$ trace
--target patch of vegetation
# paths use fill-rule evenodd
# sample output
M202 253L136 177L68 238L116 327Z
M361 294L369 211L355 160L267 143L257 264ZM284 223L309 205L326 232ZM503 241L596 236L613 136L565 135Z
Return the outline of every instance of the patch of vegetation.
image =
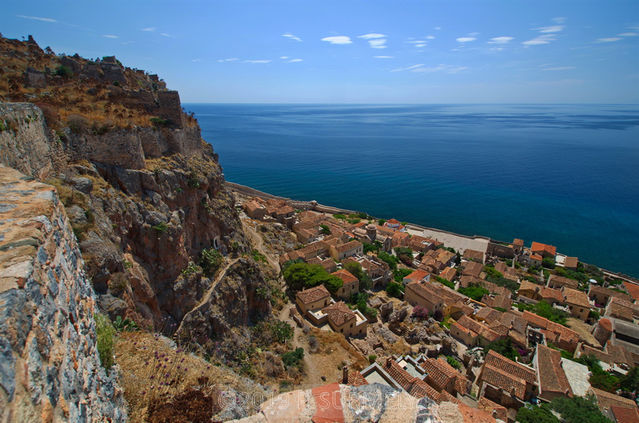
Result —
M364 242L363 245L363 250L365 254L369 252L371 252L378 253L382 247L382 246L381 242L377 241L372 242L374 243L368 243Z
M304 356L304 352L303 348L297 348L293 351L290 351L283 354L281 358L284 365L288 367L295 366L300 366L302 362Z
M320 224L320 233L325 235L329 235L331 234L331 230L330 229L327 225L323 224Z
M389 254L384 251L380 251L378 255L378 258L388 264L391 270L396 270L399 259L396 257Z
M406 276L410 275L413 271L412 269L400 268L396 269L393 273L393 275L395 282L401 283Z
M429 313L428 309L422 306L418 305L416 305L413 309L411 316L415 318L424 319L428 318L429 314Z
M385 222L386 224L386 219L378 219L378 224L379 226L383 226L384 224Z
M183 270L182 270L181 274L184 276L189 276L193 274L195 274L202 271L202 268L198 265L192 261L191 260Z
M520 357L519 353L514 349L511 341L509 338L505 338L490 343L486 346L485 351L486 355L491 349L498 353L514 361L516 358Z
M127 318L123 319L121 316L117 316L115 320L112 322L114 329L118 332L122 332L124 331L129 332L138 331L139 328L136 322L132 320Z
M401 262L408 266L411 266L413 262L413 250L407 247L396 247L394 250L397 257Z
M392 281L391 280L386 287L386 293L390 296L398 298L402 298L404 291L404 285L400 283L397 283Z
M459 287L459 292L471 298L476 301L480 301L484 295L489 294L488 290L481 286L472 284L465 288Z
M70 78L74 75L73 74L72 70L68 67L63 65L59 65L55 70L55 75L60 76L64 78Z
M158 117L151 117L149 120L154 126L159 127L167 126L171 123L166 119L165 119Z
M612 421L607 418L602 414L597 405L594 398L590 397L586 398L576 396L571 398L565 397L560 397L553 400L550 404L550 408L561 415L563 422L568 423L612 423Z
M436 280L446 286L454 290L455 288L455 284L447 279L444 278L439 276L434 276L435 280Z
M360 263L354 261L350 261L344 264L344 269L351 273L357 278L359 282L359 286L360 290L369 290L372 284L372 281L369 275L364 272Z
M603 370L602 366L596 356L592 355L584 355L575 360L576 361L587 366L591 373L589 380L590 384L594 387L608 392L615 393L620 386L620 379L614 375Z
M71 132L75 134L82 134L88 132L89 126L89 122L87 118L81 115L77 114L71 114L67 119L67 124Z
M546 268L547 269L554 269L555 267L555 261L554 259L549 257L546 257L542 259L542 267Z
M261 262L266 263L267 261L266 257L263 254L256 250L253 250L251 256L252 254L252 258L257 262Z
M160 233L164 233L168 230L168 226L167 223L163 222L160 222L159 224L152 226L153 229Z
M205 275L212 276L219 268L223 261L223 256L217 250L213 248L203 249L200 255L200 265Z
M253 333L257 344L263 347L269 346L275 343L284 344L293 338L294 331L292 326L286 322L274 319L260 322L252 328Z
M200 188L201 184L201 181L199 177L195 172L191 172L189 175L187 182L187 185L191 188L195 189Z
M346 220L347 218L347 216L343 214L339 214L339 213L337 214L333 214L333 216L335 219Z
M299 291L305 288L310 288L322 284L333 294L343 285L343 281L339 277L329 274L322 266L315 264L309 264L301 262L295 262L285 267L283 274L284 278L290 290L294 292Z
M449 365L458 370L462 367L461 363L451 356L447 356L446 359Z
M97 347L101 364L108 373L114 362L114 355L113 351L114 345L115 330L110 321L105 315L97 313L94 316L96 324L97 342Z
M374 354L372 354L368 356L369 363L371 364L375 362L377 358L378 357Z

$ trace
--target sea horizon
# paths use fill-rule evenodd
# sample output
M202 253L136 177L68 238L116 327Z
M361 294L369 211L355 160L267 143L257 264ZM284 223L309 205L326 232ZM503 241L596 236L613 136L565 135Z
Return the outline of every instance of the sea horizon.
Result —
M639 157L639 107L627 104L440 104L210 103L188 103L183 106L198 118L204 139L213 145L228 180L275 195L303 200L314 200L327 205L366 212L377 217L397 219L461 234L483 236L503 241L522 237L528 246L533 240L555 245L560 252L612 271L639 276L639 266L631 257L639 236L639 176L632 166Z

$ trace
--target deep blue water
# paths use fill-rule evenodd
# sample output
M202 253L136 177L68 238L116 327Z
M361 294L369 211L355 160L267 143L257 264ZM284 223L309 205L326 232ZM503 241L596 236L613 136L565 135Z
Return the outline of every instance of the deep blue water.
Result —
M527 245L533 240L557 245L559 251L606 268L639 276L639 106L613 105L280 105L187 104L184 108L195 113L201 125L203 136L219 154L227 180L247 185L274 194L364 211L376 216L399 219L470 235L486 235L501 240L524 239Z

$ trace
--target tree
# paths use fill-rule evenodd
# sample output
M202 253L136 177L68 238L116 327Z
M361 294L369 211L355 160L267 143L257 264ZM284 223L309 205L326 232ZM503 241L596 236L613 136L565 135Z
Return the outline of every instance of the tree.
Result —
M491 349L498 353L514 361L520 354L513 348L510 338L502 339L490 343L486 346L485 351L486 355Z
M544 405L545 406L525 406L520 408L516 416L516 421L522 423L559 423L559 419L552 414L548 407Z
M487 294L489 294L488 290L478 285L472 285L472 284L467 287L459 289L459 292L477 301L481 301L482 297Z
M213 248L203 249L201 253L201 257L200 264L204 272L208 276L212 276L222 263L223 259L222 255L218 251Z
M542 259L542 266L548 269L554 269L555 267L555 263L554 259L549 257L546 257Z
M338 277L333 275L327 274L328 276L322 279L322 282L328 290L330 293L335 294L343 285L343 280Z
M626 375L623 376L620 380L620 386L623 391L630 392L635 392L639 391L639 367L635 366L628 371Z
M320 233L322 234L329 235L331 234L331 230L330 229L327 225L323 224L320 224Z
M560 397L553 400L550 405L550 408L560 414L564 422L569 423L613 423L601 413L593 397L586 398L576 396L571 398L565 397Z
M386 291L388 295L393 297L400 298L402 297L403 293L403 285L395 282L390 281L386 287Z
M319 279L323 276L328 274L324 268L319 265L311 265L301 262L291 263L288 267L286 267L283 273L284 278L289 288L293 291L298 291L303 289L306 287L311 287L320 283Z
M397 268L398 258L387 253L383 251L379 251L378 258L388 264L391 270L395 270Z
M400 261L408 266L411 266L413 262L413 253L411 249L406 247L396 247L394 250L397 256Z
M345 269L352 274L357 278L359 282L360 290L364 290L369 289L372 283L371 278L364 271L360 263L353 261L349 261L343 265Z
M561 324L565 324L568 316L566 312L555 308L544 300L542 300L533 306L532 311L536 314L547 319Z

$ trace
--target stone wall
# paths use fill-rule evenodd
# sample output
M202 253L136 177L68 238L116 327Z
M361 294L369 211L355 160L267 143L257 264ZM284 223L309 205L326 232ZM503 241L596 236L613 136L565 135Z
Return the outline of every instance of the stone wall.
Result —
M38 107L30 103L0 103L0 163L7 165L33 177L44 179L52 171L51 148L42 112Z
M159 105L159 116L164 119L168 120L171 124L179 128L183 127L183 116L179 94L177 91L169 90L162 91L158 91L157 94Z
M13 169L0 166L0 422L65 421L75 422L96 421L126 421L126 412L122 395L114 378L114 371L108 376L101 366L96 344L95 297L90 281L85 276L82 257L64 209L53 187L37 182Z

